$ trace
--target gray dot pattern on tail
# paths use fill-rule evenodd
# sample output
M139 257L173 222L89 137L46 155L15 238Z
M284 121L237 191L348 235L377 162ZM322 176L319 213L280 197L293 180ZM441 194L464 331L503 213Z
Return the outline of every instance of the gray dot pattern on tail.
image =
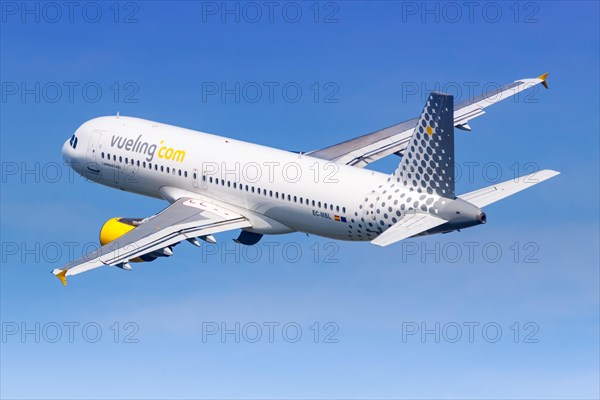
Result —
M432 93L429 98L405 152L404 157L394 175L401 184L408 187L414 187L420 192L433 192L440 196L454 198L454 137L453 114L453 100L452 96L443 95Z

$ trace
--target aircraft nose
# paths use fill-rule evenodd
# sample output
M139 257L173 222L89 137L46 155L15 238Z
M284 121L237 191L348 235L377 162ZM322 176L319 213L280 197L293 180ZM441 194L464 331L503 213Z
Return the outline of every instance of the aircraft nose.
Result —
M79 140L77 135L73 134L71 138L66 141L63 145L61 153L66 163L71 164L77 160L77 154L78 142Z
M63 145L61 150L62 156L65 162L69 162L71 157L70 156L70 150L72 149L70 144L70 140L67 140Z

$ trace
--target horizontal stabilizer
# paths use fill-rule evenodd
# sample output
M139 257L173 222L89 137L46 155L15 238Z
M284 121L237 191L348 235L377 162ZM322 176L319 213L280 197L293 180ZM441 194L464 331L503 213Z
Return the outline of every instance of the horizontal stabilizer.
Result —
M407 215L373 240L370 242L376 245L383 247L416 235L448 222L445 220L426 213L413 213Z
M496 202L502 199L551 178L561 173L551 170L541 170L541 171L515 179L507 181L458 196L460 198L473 204L478 207L483 207Z

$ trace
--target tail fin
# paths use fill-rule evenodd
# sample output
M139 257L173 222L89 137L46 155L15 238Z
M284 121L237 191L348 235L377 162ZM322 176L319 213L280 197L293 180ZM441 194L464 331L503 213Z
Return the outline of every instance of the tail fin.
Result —
M419 192L435 193L440 196L450 198L455 198L454 157L454 111L453 96L436 92L432 92L429 97L398 167L394 174L398 181L405 186L414 188Z

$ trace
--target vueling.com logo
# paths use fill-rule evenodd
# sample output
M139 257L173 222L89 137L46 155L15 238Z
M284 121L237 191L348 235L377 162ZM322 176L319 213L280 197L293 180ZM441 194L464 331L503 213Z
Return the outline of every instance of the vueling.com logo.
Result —
M164 141L160 141L160 148L155 144L151 144L142 140L142 135L139 135L135 141L130 138L113 135L111 139L111 147L115 147L136 153L146 155L146 161L152 161L157 152L158 158L168 160L179 162L183 162L186 154L184 150L177 149L163 145Z

